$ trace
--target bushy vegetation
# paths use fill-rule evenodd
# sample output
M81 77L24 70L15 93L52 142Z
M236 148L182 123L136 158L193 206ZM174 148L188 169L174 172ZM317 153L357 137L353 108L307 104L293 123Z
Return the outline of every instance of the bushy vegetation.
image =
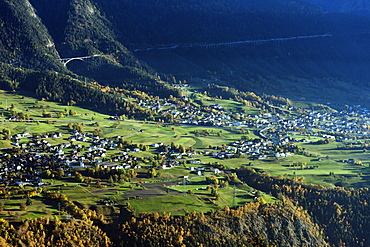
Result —
M292 245L297 246L303 245L308 246L326 246L319 229L311 220L309 215L300 208L293 206L290 202L283 205L262 205L259 203L251 203L236 209L231 209L227 207L223 210L218 211L214 211L208 214L190 212L183 216L179 217L174 217L169 214L158 215L158 213L149 214L145 214L132 218L121 226L121 231L120 236L122 243L129 245L133 243L133 246L156 246L156 245L171 246L269 246L273 245L282 246Z
M370 196L369 189L365 188L357 190L350 189L346 190L340 187L333 189L329 189L322 186L314 185L308 185L301 183L299 177L293 180L281 178L273 178L249 168L245 168L238 171L238 175L242 177L252 186L263 191L269 191L275 196L283 200L295 202L306 210L320 226L324 233L329 237L328 242L334 246L341 246L345 245L352 246L365 246L369 245L369 240L367 237L367 232L369 213L365 209Z

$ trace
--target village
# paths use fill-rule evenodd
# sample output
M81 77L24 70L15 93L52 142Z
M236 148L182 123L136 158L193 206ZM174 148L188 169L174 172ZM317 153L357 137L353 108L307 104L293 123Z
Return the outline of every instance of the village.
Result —
M307 110L295 117L283 116L278 113L263 113L256 115L247 115L228 111L222 106L217 104L198 108L193 105L184 106L157 100L159 101L140 101L141 106L153 109L172 120L163 124L168 126L175 125L192 125L202 127L216 128L222 133L222 129L237 129L240 133L240 138L222 146L214 146L206 151L202 151L191 149L185 149L175 143L154 143L146 145L129 143L120 136L112 138L104 138L96 134L86 133L76 130L71 130L67 136L63 136L61 132L47 133L40 135L34 135L28 132L18 133L11 137L13 148L3 151L0 161L3 165L0 169L0 182L5 185L33 185L37 187L42 185L42 178L57 176L73 176L74 169L84 169L98 167L105 169L118 169L132 170L145 168L168 169L186 164L193 164L202 165L201 157L208 156L222 160L237 158L244 158L250 161L271 158L278 159L285 158L298 154L305 154L300 146L300 143L311 143L310 138L321 139L322 143L335 141L339 143L348 142L355 144L362 139L366 140L369 136L368 130L370 126L370 111L359 106L348 107L341 111L319 111ZM134 155L144 150L150 150L152 154L149 164L142 158ZM63 139L58 145L52 145L47 141L51 139ZM114 156L107 154L107 150L116 150ZM249 138L247 133L253 133L259 138ZM202 175L201 169L197 168L197 174ZM113 117L109 117L110 121L119 121ZM218 169L212 172L216 174L222 172ZM347 158L352 162L352 156ZM279 106L286 109L288 106ZM140 133L144 130L136 130ZM154 157L157 162L153 162ZM196 132L196 136L200 134Z

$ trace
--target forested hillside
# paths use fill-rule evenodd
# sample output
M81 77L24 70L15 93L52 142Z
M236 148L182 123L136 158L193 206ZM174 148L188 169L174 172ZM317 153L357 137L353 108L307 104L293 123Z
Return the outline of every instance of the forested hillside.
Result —
M32 2L34 6L28 1L4 1L0 2L1 11L0 18L0 29L2 34L0 38L0 48L1 78L3 89L22 90L29 90L35 93L38 97L66 103L71 100L75 101L79 105L108 113L121 114L130 112L137 107L134 103L125 103L124 99L101 91L98 87L86 85L86 80L91 81L97 80L102 84L107 84L123 87L124 83L130 83L129 91L140 90L160 96L178 95L178 90L171 88L166 84L157 82L154 77L154 71L144 63L140 62L129 53L125 47L114 39L114 33L110 28L111 24L101 15L99 10L88 1L80 1L62 2L56 7L53 2L50 6L43 2ZM67 66L61 62L60 58L84 56L99 55L91 58L89 62L84 62L80 60L69 62ZM138 117L143 115L139 110L134 114ZM55 76L54 71L61 74ZM120 111L119 107L127 110Z
M322 11L313 5L290 1L279 0L247 1L234 0L227 2L215 0L209 1L176 1L172 0L150 1L145 0L135 1L128 0L124 1L107 1L95 0L106 14L110 22L118 24L114 26L120 41L125 44L157 45L170 44L205 43L213 43L254 39L270 38L321 33L326 31L321 24L322 20Z
M31 2L34 6L53 37L57 48L62 57L69 57L84 56L98 54L103 54L107 56L98 57L85 64L78 63L76 64L71 63L68 66L71 70L79 74L100 80L111 81L127 81L137 80L140 78L149 79L150 68L139 62L130 54L124 46L115 39L115 34L112 28L114 24L110 23L96 6L88 0L80 1L69 1L61 2L56 5L49 1L32 1Z
M47 69L66 72L61 63L57 61L59 57L58 53L54 46L53 39L49 34L48 31L40 19L37 15L35 10L28 1L7 1L0 1L1 14L0 15L0 28L1 32L0 45L0 62L35 69L43 70Z
M320 94L321 87L333 87L328 81L341 81L341 87L351 88L348 92L354 95L359 95L354 86L368 86L370 50L367 45L369 36L369 17L325 12L322 8L314 4L301 1L269 0L247 2L236 0L226 2L214 0L210 2L190 0L180 2L171 0L151 1L141 0L109 1L93 0L52 2L43 0L13 1L1 1L4 10L2 14L1 61L14 66L39 70L49 69L66 73L73 73L96 80L101 84L122 87L129 85L132 91L136 89L151 93L155 87L163 87L153 81L159 74L163 80L183 80L190 81L197 76L209 80L217 78L220 84L236 86L238 90L278 94L288 97L303 97ZM69 62L65 68L58 58L85 56L100 55L84 61L76 60ZM327 100L335 100L336 96L329 91L321 96ZM301 79L310 80L312 85L307 88L302 87ZM249 41L248 43L232 44L239 41ZM132 87L133 83L141 86Z
M144 1L116 1L110 2L96 1L98 6L106 13L106 17L114 26L117 39L132 51L141 50L133 54L160 72L188 80L194 76L221 79L226 84L237 86L241 90L250 90L262 93L280 93L287 97L297 92L301 95L311 92L317 96L322 87L332 87L327 83L327 79L344 81L348 85L368 85L369 74L367 68L370 52L367 45L369 34L369 18L361 16L327 13L318 6L300 1L272 1L268 0L251 2L239 1L224 2L220 1L205 2L195 1L178 2L169 0L152 2ZM261 40L310 36L327 34L331 36L320 38L295 39L264 42L257 41ZM301 78L314 80L313 85L308 88L291 88ZM222 45L222 43L253 40L257 42L235 45ZM198 46L212 44L209 49ZM166 47L179 47L171 49L161 49Z
M267 191L271 193L275 196L284 200L292 201L303 207L313 217L314 221L318 223L320 227L328 238L328 242L333 246L368 246L370 242L367 236L367 231L369 224L368 220L370 216L367 210L370 193L368 188L364 188L357 190L346 190L340 187L333 189L329 189L322 186L314 185L308 185L303 183L304 178L298 178L292 180L281 178L273 178L249 168L245 167L238 172L238 175L244 178L251 185L263 191Z
M288 203L281 205L263 205L257 202L234 209L227 208L207 214L192 212L180 217L167 214L159 215L158 213L144 214L137 216L131 215L129 220L122 224L108 224L100 219L102 215L96 215L95 211L87 209L82 210L72 203L69 207L73 210L81 211L82 215L76 219L66 223L58 220L52 221L48 218L30 219L24 221L17 229L4 220L0 220L0 246L92 246L100 246L104 247L113 246L121 247L130 246L210 246L292 246L328 246L318 226L312 222L309 215L301 208ZM67 198L59 199L64 203L69 203Z
M224 210L211 212L207 215L200 213L188 213L182 217L175 217L168 215L148 214L132 219L128 222L122 225L122 231L120 237L123 246L199 246L280 246L328 246L317 225L312 222L309 215L302 208L296 207L290 203L282 205L264 205L258 203L253 203L234 209L225 208Z

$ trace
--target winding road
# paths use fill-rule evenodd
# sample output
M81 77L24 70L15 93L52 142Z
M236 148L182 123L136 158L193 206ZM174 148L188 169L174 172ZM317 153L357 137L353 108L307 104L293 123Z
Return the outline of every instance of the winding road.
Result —
M139 52L157 50L171 50L181 48L193 48L197 47L206 48L214 48L224 46L231 46L245 44L257 44L269 42L282 41L294 40L301 39L306 39L319 38L330 37L333 35L329 33L325 33L327 34L317 35L310 35L300 36L277 38L268 39L254 40L237 41L233 42L216 43L210 44L200 44L178 45L166 46L152 47L140 49L134 49L133 52Z

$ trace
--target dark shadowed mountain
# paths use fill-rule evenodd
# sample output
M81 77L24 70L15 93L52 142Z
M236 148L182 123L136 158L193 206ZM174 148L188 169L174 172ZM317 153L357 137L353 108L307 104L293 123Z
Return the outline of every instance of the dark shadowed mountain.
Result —
M0 61L7 64L19 64L31 68L43 70L46 69L50 69L64 71L62 64L56 62L59 57L57 50L55 49L53 39L37 14L35 10L28 1L23 1L20 3L22 1L0 1L0 7L1 11L0 18L0 28L1 32L0 45Z
M304 0L304 1L312 3L322 7L324 10L334 12L352 13L355 14L370 15L370 2L365 0L338 0L334 1L320 0Z
M0 61L13 66L20 64L24 68L40 70L48 69L92 78L103 84L123 87L138 82L143 86L137 89L152 93L157 84L153 80L158 74L165 79L173 78L190 81L196 77L204 78L210 80L217 78L219 83L235 86L240 90L279 94L294 97L311 97L326 90L323 96L328 100L335 100L336 96L330 93L332 88L354 92L353 98L367 101L366 88L369 84L370 72L368 68L370 60L370 49L367 44L370 36L370 17L352 14L328 12L318 5L302 1L272 0L250 1L235 0L227 1L213 0L209 1L191 0L180 1L170 0L114 0L110 1L96 0L67 0L55 2L43 0L11 1L1 0L1 14ZM65 68L58 58L81 57L99 55L87 60L72 60ZM358 87L362 87L363 95L358 95Z

